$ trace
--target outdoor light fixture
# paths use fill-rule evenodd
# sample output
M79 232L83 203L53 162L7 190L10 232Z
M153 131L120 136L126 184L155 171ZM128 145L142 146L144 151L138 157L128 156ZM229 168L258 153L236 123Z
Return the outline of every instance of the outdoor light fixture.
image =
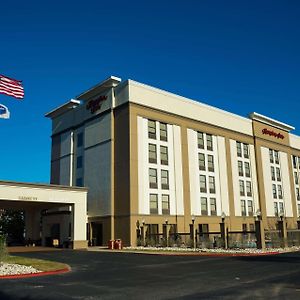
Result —
M258 209L257 209L255 214L254 217L255 217L257 221L261 220L261 211Z
M223 211L221 215L222 221L223 224L225 221L226 215Z
M192 217L192 224L194 225L195 220L195 216L194 215L190 216Z
M145 224L145 220L143 218L142 223L143 227Z
M168 219L165 220L166 225L168 225Z
M280 219L280 221L283 221L284 215L284 213L282 211L279 215Z

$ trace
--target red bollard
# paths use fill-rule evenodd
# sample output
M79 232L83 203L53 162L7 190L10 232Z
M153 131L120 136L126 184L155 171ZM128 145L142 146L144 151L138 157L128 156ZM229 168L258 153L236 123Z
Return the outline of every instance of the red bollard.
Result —
M113 250L114 248L115 243L114 240L110 240L108 243L108 249L109 249Z

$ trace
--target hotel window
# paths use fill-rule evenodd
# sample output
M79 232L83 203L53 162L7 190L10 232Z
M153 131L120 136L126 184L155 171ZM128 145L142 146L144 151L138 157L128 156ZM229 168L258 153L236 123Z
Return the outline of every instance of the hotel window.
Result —
M278 185L278 198L281 199L283 198L282 190L282 186L280 185Z
M269 153L270 163L274 163L274 161L273 150L271 149L269 149Z
M278 216L278 203L276 202L274 202L274 215L277 216Z
M299 188L296 188L296 196L298 201L300 201L300 193Z
M236 142L237 150L237 155L238 157L242 157L242 147L240 142Z
M170 214L170 210L169 195L162 195L162 214Z
M152 120L148 120L148 137L152 139L156 139L156 122Z
M77 178L76 181L76 186L81 187L83 187L83 178Z
M77 169L78 169L82 168L83 164L83 157L82 156L78 156L77 159L76 165Z
M274 151L275 163L278 164L279 164L279 152L278 151Z
M241 212L242 216L246 216L246 201L245 200L241 200Z
M164 165L168 165L168 148L164 146L160 146L160 154L161 164Z
M207 208L208 210L207 203L207 198L205 197L201 197L201 215L207 215Z
M300 216L300 204L297 205L298 209L298 216Z
M238 170L239 176L243 176L243 165L242 161L238 161Z
M161 188L164 189L169 189L169 180L168 171L166 170L161 170Z
M157 163L157 156L156 145L154 144L149 144L149 163Z
M275 169L272 165L271 167L271 176L273 181L275 181L276 180L275 175Z
M277 199L277 192L276 185L274 184L272 184L272 188L273 196L274 199Z
M83 133L81 132L82 133L78 133L77 136L77 148L84 146L83 145Z
M245 175L246 177L250 177L250 164L247 162L245 162Z
M208 171L213 172L214 172L214 159L212 155L208 155L207 157L208 159Z
M198 148L203 149L204 149L204 136L202 132L197 132L198 144Z
M251 200L246 201L248 202L248 214L249 216L253 216L253 201Z
M152 188L156 188L158 187L157 182L157 171L156 169L150 168L149 171L149 187Z
M167 141L167 124L163 123L160 123L160 140L163 141Z
M295 184L298 185L299 183L298 175L297 172L294 172L295 180Z
M216 198L210 198L210 211L211 215L215 215L217 214L216 203Z
M208 236L209 230L209 224L199 224L199 232L200 236L207 236L208 238L209 234Z
M209 176L209 191L210 193L214 193L216 192L215 187L215 178L213 176Z
M245 224L242 224L242 229L243 233L246 233L248 228L246 227L248 227L247 224L243 223Z
M205 155L203 153L199 153L198 155L199 161L199 168L200 170L204 170L206 169L205 166Z
M240 191L240 195L243 196L245 196L245 192L244 181L243 180L239 180Z
M247 180L246 185L247 196L250 197L252 196L252 192L251 183L252 182L248 181Z
M158 195L156 194L150 194L150 213L153 214L158 214Z
M297 166L297 157L293 155L292 158L293 164L293 166L296 170Z
M280 168L276 167L276 173L277 181L281 181L281 175Z
M206 193L207 192L206 183L206 176L204 175L200 175L200 192Z
M213 151L213 144L212 135L208 134L206 134L207 146L207 150Z
M283 202L279 202L279 213L283 215L284 213L284 207Z
M247 144L243 144L244 152L244 158L249 158L249 145Z

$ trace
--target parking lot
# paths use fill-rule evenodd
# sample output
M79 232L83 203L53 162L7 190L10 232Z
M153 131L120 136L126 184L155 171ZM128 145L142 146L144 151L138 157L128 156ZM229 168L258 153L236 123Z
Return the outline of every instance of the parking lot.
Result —
M295 299L300 297L300 253L290 253L277 255L253 257L219 257L197 256L165 256L124 253L78 251L68 250L46 252L24 253L18 255L54 260L66 263L71 266L72 271L61 275L9 280L0 280L0 299L234 299L264 299L268 298L279 299Z

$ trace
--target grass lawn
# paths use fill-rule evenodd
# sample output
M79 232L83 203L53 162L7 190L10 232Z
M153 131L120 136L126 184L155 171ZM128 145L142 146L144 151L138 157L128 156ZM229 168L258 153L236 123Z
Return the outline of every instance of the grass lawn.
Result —
M26 258L27 257L14 256L8 255L10 256L6 256L3 262L7 263L24 265L27 266L31 266L41 271L52 271L64 269L70 267L66 264L50 261L38 259Z

